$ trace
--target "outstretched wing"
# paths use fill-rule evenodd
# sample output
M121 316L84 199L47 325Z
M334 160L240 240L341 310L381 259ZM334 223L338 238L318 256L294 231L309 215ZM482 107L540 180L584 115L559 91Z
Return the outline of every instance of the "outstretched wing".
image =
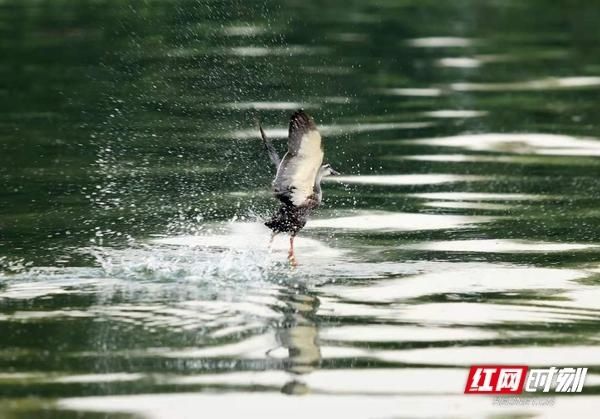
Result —
M301 109L292 115L290 121L288 143L288 151L281 161L274 182L274 194L282 202L296 206L302 206L314 192L315 180L323 159L323 152L321 144L321 137L313 120Z
M306 114L303 110L299 110L292 115L290 119L288 139L288 153L295 155L300 151L304 142L317 142L320 149L320 135L314 122L311 117Z

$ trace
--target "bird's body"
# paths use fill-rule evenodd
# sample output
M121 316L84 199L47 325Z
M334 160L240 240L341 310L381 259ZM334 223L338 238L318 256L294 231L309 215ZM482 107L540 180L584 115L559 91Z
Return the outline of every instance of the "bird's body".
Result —
M295 260L293 248L293 240L295 236L305 225L312 211L320 205L322 197L320 182L324 176L339 174L328 165L323 165L324 152L322 148L321 137L312 119L301 110L291 115L288 139L288 149L283 159L279 161L279 156L261 128L260 129L264 145L272 162L277 166L277 171L273 185L274 196L282 202L279 209L270 220L264 224L273 231L273 235L282 232L290 232L290 261L295 265Z
M272 229L274 233L285 232L289 232L295 234L304 227L312 211L320 205L322 198L322 191L320 183L323 177L339 174L327 164L320 166L314 182L312 192L307 198L303 200L303 204L298 206L294 205L291 201L284 200L277 212L265 225Z

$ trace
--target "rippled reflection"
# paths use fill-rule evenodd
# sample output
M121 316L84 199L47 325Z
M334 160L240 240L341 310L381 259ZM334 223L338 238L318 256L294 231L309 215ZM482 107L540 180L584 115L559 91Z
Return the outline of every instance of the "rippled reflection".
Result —
M463 209L477 209L484 210L501 211L509 209L513 206L499 203L479 202L461 202L435 201L431 201L423 203L424 206L438 208Z
M393 230L404 231L427 230L458 228L465 227L471 224L489 222L493 221L493 217L477 216L422 214L402 213L370 212L352 216L313 220L307 224L307 228L324 228L358 230Z
M403 129L407 130L425 128L434 125L432 122L398 122L396 123L369 123L349 124L327 125L319 125L319 131L324 135L338 135L354 133L395 130ZM259 138L258 130L255 128L227 133L224 137L242 139ZM287 138L288 134L288 128L270 129L266 128L265 132L268 137L275 138Z
M386 185L416 185L439 184L459 182L484 181L488 179L484 176L465 175L443 174L407 174L403 175L372 175L350 176L337 176L332 178L328 178L327 181L332 182L355 184Z
M434 97L442 95L443 93L442 89L436 88L418 88L394 88L384 89L383 93L391 95L405 96L426 97Z
M335 292L347 299L358 301L368 301L387 302L422 297L426 295L441 294L454 294L494 292L509 292L516 293L520 291L536 289L573 289L575 285L572 280L586 277L585 273L572 270L564 270L544 268L522 267L516 267L505 265L483 264L457 264L450 271L428 273L381 282L362 287L339 288ZM453 322L454 313L447 313L447 322Z
M467 38L455 37L425 37L423 38L417 38L409 40L408 42L411 46L418 47L429 48L452 47L466 47L472 45L473 40Z
M493 239L491 240L459 240L432 242L410 245L408 247L414 249L424 250L445 251L478 252L510 253L519 252L563 252L588 249L597 247L596 245L575 243L558 243L538 242L523 240Z
M425 112L425 115L435 118L472 118L484 116L488 113L484 111L468 110L452 110L440 110Z
M224 107L233 109L246 110L250 109L263 110L291 110L302 109L317 108L321 105L312 103L284 102L232 102L221 105Z
M327 52L326 47L312 47L297 45L289 45L291 46L279 47L273 47L269 48L260 46L252 46L234 47L226 51L228 53L232 55L247 57L260 57L272 55L284 55L288 56L297 55L301 55L322 54Z
M428 199L442 200L461 201L521 201L553 199L555 197L544 195L527 194L517 193L495 193L473 192L431 192L429 193L422 193L412 194L412 196Z
M437 64L443 67L458 68L477 68L482 64L482 60L476 58L470 57L446 57L438 60Z
M525 164L536 165L595 165L600 163L597 159L590 158L591 156L582 152L583 157L575 161L571 161L563 159L558 156L554 157L549 155L542 156L520 155L494 155L472 154L446 154L390 156L386 156L385 159L394 160L409 160L439 162L450 162L459 163L472 162L507 163L521 165ZM569 153L578 153L574 150L568 150Z
M573 156L600 156L600 141L594 138L573 137L565 135L520 133L513 134L493 133L485 134L469 134L445 137L411 140L410 143L434 146L462 148L475 151L492 151L508 153L552 155Z
M66 408L99 412L132 412L152 419L166 417L175 414L180 417L197 410L216 411L227 417L238 417L249 414L276 418L281 411L301 412L290 414L290 417L318 416L324 411L348 411L346 418L362 418L374 415L384 416L392 414L398 416L404 415L408 409L418 417L418 412L426 411L430 414L440 417L447 416L456 416L471 417L480 414L484 416L498 414L520 416L525 408L518 405L498 406L494 407L488 397L481 397L468 399L461 395L451 395L445 392L436 395L436 403L431 404L431 395L422 393L391 397L381 397L386 394L366 395L337 395L317 394L305 399L301 398L287 398L281 395L265 394L231 393L227 396L223 395L200 395L196 394L119 396L100 398L89 398L67 399L59 404ZM584 404L570 396L561 396L556 404L529 407L527 411L533 415L554 418L561 418L572 414L584 416L589 409L596 410L600 405L594 398ZM441 370L440 383L450 383L458 379L458 374L452 371ZM422 376L405 375L406 382L410 379L416 383L422 383L417 378ZM431 376L437 376L439 370L429 370Z
M549 78L537 80L531 80L519 82L495 83L454 83L450 86L452 90L461 91L509 91L530 90L534 91L536 90L545 91L558 89L581 88L596 87L600 86L600 77L592 76L579 76L577 77Z

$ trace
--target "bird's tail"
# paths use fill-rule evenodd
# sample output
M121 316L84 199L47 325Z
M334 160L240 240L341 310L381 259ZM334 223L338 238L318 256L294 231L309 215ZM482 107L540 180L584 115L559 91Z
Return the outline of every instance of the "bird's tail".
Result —
M276 168L278 168L280 163L280 158L271 141L267 138L266 134L263 129L260 120L258 123L261 136L262 140L263 140L263 144L271 161Z
M281 232L290 232L299 231L304 225L306 223L298 218L299 213L289 206L282 204L274 215L267 221L264 224L276 233Z
M264 223L264 225L271 229L275 233L284 231L286 223L286 217L280 209L269 220Z
M272 218L264 223L264 225L271 229L271 230L276 231L277 221L274 216L273 218Z

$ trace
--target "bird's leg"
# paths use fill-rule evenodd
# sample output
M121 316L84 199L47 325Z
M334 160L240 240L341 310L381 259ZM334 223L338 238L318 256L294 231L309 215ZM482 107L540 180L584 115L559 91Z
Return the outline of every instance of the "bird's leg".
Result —
M276 232L272 232L271 237L269 243L269 248L270 250L274 241L274 239L277 234Z
M295 257L294 250L294 246L293 246L295 235L292 234L290 237L290 247L288 255L288 260L289 260L292 267L296 267L298 264Z

